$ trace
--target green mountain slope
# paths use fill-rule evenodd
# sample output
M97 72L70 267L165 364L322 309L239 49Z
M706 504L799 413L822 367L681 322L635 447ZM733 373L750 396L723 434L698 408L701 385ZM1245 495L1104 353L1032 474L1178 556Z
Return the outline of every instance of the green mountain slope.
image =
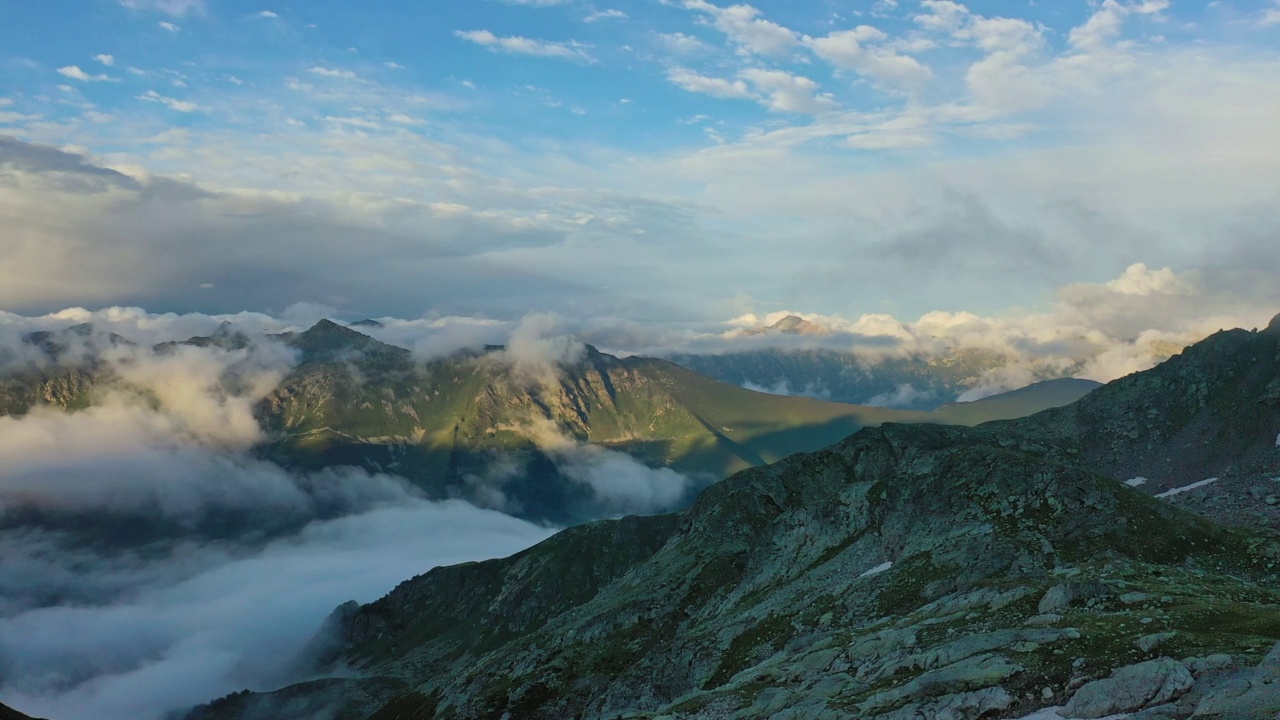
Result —
M364 679L327 686L342 718L934 718L1018 717L1043 706L1064 704L1074 717L1096 717L1161 705L1160 717L1271 718L1279 711L1280 649L1266 655L1280 637L1280 534L1229 528L1192 515L1097 470L1169 457L1197 463L1197 473L1241 462L1274 463L1280 411L1270 389L1280 386L1280 320L1264 333L1223 332L1163 366L1099 389L1073 405L1027 418L972 428L893 424L863 430L831 448L744 471L705 490L690 508L676 515L603 522L572 529L511 558L439 569L405 582L380 601L334 614L331 659L360 670ZM191 719L247 718L277 696L248 694L199 708ZM1193 439L1230 442L1226 448L1207 450Z
M267 451L281 463L309 468L349 463L402 474L437 495L466 495L496 458L517 458L524 466L524 480L504 485L528 514L562 520L556 513L586 502L585 490L560 478L541 450L548 435L624 451L652 467L668 467L695 476L701 486L737 471L829 445L866 426L887 422L939 422L971 424L1023 414L1069 402L1093 388L1088 382L1030 388L1013 400L955 404L934 414L858 406L755 392L707 378L666 361L639 357L620 359L589 348L579 362L558 367L549 377L522 378L499 349L415 364L402 349L381 344L351 329L324 322L301 334L282 338L302 350L302 363L263 404L260 415L278 439Z

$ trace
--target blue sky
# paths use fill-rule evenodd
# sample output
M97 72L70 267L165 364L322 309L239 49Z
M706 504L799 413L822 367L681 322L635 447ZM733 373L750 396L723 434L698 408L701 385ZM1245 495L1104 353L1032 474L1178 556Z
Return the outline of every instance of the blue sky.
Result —
M84 0L64 3L6 3L0 10L0 135L15 139L0 211L13 270L0 295L5 310L42 311L70 305L141 304L166 310L273 310L297 301L321 302L353 314L450 312L507 315L533 309L654 318L709 319L789 308L849 316L882 311L917 316L934 309L992 311L1042 305L1070 282L1113 279L1134 262L1213 274L1270 272L1278 260L1268 246L1275 216L1280 2L957 2L942 0L725 4L701 0L506 0L290 4L217 0ZM67 179L67 162L111 187L91 194ZM62 209L58 223L41 220L40 202Z

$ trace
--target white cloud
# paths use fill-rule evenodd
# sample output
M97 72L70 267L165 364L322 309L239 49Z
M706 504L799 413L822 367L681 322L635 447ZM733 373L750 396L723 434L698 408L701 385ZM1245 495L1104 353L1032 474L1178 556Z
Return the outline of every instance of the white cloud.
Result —
M753 95L743 80L728 80L720 78L705 76L688 69L677 67L668 71L668 79L681 88L691 92L706 94L713 97L731 99L754 99Z
M109 54L100 54L93 56L93 59L105 66L112 67L115 65L115 58Z
M591 23L602 20L615 19L623 20L628 18L628 15L623 11L615 9L608 9L600 11L593 11L583 18L584 22Z
M356 117L327 116L325 120L340 125L368 130L378 130L382 129L382 125L376 121L368 118Z
M1259 26L1267 26L1276 24L1280 24L1280 0L1272 0L1272 4L1278 7L1265 9L1258 21Z
M206 5L205 0L119 0L120 4L127 8L138 10L154 11L177 17L188 15L203 15L206 11Z
M474 31L454 31L456 37L499 52L540 57L558 58L584 62L594 62L592 56L588 53L584 44L571 41L567 42L544 41L517 36L500 37L487 30L476 30Z
M104 74L90 75L77 66L72 65L63 67L57 69L56 72L66 77L83 82L114 82L119 79L110 77Z
M161 104L176 112L189 113L205 110L202 106L192 102L180 100L162 95L153 90L149 90L136 97L140 100Z
M836 109L838 105L829 94L821 94L817 83L806 77L791 74L784 71L753 68L743 71L741 76L767 97L767 106L772 111L808 114L818 114Z
M277 13L269 10L263 10L257 13L256 12L256 17L267 19L272 19L280 17Z
M321 66L308 67L308 72L325 77L332 78L353 80L358 78L357 74L353 71L342 69L332 68Z
M157 23L159 27L169 32L176 33L181 31L181 27L171 22L165 21L161 21Z
M902 54L883 46L868 47L868 43L884 41L887 36L877 29L863 25L852 30L835 32L820 38L805 37L804 42L817 56L838 67L854 71L875 81L902 87L917 87L931 79L933 73L912 56Z
M695 55L708 53L713 49L711 45L697 37L677 32L666 34L659 34L655 37L661 45L670 52L680 55Z
M724 7L717 6L704 0L684 0L684 7L710 15L714 26L722 32L736 45L740 53L773 56L786 55L799 41L799 35L788 28L763 18L760 10L750 5L741 4Z

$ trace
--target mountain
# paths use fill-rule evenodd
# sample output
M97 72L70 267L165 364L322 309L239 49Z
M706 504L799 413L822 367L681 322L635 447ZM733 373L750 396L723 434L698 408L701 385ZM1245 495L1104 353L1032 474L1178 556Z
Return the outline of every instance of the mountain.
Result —
M601 459L582 449L589 446L619 452L650 468L670 468L691 478L682 493L667 496L666 509L685 506L700 488L737 471L829 445L865 426L888 422L932 422L969 424L1022 415L1071 401L1093 387L1082 381L1028 388L1013 400L954 404L931 414L760 393L712 380L667 361L643 357L617 358L587 347L576 361L528 368L501 346L420 362L409 351L379 341L351 327L324 320L305 331L271 336L296 351L298 364L256 409L269 438L257 452L281 465L306 471L346 464L404 476L435 498L461 497L531 519L562 524L654 507L604 503L585 477ZM0 375L0 412L17 415L43 403L73 409L93 403L100 391L123 382L91 351L103 339L87 327L30 337L30 348L46 360ZM183 345L239 350L250 346L254 339L225 322L210 335L155 346L155 353L170 353ZM79 355L56 358L43 347L66 335L91 344ZM110 337L113 346L127 341Z
M17 711L1 703L0 704L0 720L40 720L36 718L32 718Z
M780 334L817 336L830 334L831 330L826 327L794 315L789 315L766 327L746 330L747 335L757 335Z
M35 405L49 405L70 409L84 408L91 403L94 389L103 373L103 365L99 359L103 352L116 348L134 346L131 341L113 333L96 333L91 324L81 324L57 331L41 331L23 335L19 347L8 350L0 347L0 415L21 415Z
M1266 331L1218 333L1159 367L1104 386L1065 408L972 428L890 424L864 429L828 449L745 470L704 490L691 507L674 515L624 518L571 528L511 558L436 569L403 583L377 603L339 607L315 645L321 665L346 667L345 675L265 694L241 693L193 710L189 720L300 716L288 708L332 712L334 718L869 718L873 719L1019 717L1051 705L1071 717L1094 718L1151 708L1144 718L1275 718L1280 701L1280 535L1271 530L1226 527L1121 482L1133 468L1149 468L1156 488L1210 472L1261 479L1280 470L1280 317Z
M958 349L946 355L867 358L847 351L819 348L809 349L769 348L749 351L720 354L673 354L670 359L683 367L724 382L780 394L808 396L845 403L890 405L919 410L929 410L951 401L975 387L984 375L1008 365L1010 359L992 352L974 349ZM1047 366L1034 368L1035 380L1060 379L1079 369Z
M417 364L402 350L326 321L301 334L281 338L302 351L302 363L263 404L259 416L276 439L264 452L281 464L308 469L346 463L406 476L435 496L477 498L494 490L483 477L496 460L518 463L523 472L502 481L501 492L521 516L564 522L600 515L587 487L567 479L544 449L547 444L588 444L627 453L649 467L668 467L696 478L691 492L743 468L767 464L791 454L830 445L862 427L887 422L934 422L971 424L1023 414L1071 401L1094 387L1086 382L1028 389L1015 401L958 404L931 414L758 393L707 378L666 361L643 357L617 358L587 347L580 360L555 367L539 378L523 375L500 348Z
M1034 383L1026 387L968 402L947 403L935 410L932 415L943 418L945 424L974 425L992 420L1013 419L1029 416L1046 409L1069 405L1103 385L1095 381L1072 378L1061 378Z

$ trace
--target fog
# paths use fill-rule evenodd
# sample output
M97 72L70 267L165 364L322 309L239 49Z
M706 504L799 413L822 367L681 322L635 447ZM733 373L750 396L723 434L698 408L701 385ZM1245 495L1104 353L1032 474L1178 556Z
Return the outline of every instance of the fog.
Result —
M263 436L251 412L254 403L273 388L293 363L293 355L277 343L263 341L241 350L182 347L157 352L133 344L106 348L99 359L121 381L95 399L93 407L73 413L42 407L19 417L0 417L0 630L0 698L24 711L61 720L150 719L243 688L270 689L306 674L295 656L333 608L346 600L373 601L401 581L437 565L508 555L549 536L551 530L457 501L430 502L402 479L343 467L301 476L255 458L248 450Z
M178 540L122 551L84 549L61 533L8 530L0 534L4 549L3 594L10 598L34 587L72 586L77 597L64 603L6 608L0 623L0 696L25 712L61 720L146 720L244 688L268 690L306 676L296 665L297 654L338 604L350 600L369 603L392 589L399 582L437 565L509 555L549 536L550 530L457 501L436 503L405 497L333 519L312 521L296 534L259 545L231 541L200 543Z

